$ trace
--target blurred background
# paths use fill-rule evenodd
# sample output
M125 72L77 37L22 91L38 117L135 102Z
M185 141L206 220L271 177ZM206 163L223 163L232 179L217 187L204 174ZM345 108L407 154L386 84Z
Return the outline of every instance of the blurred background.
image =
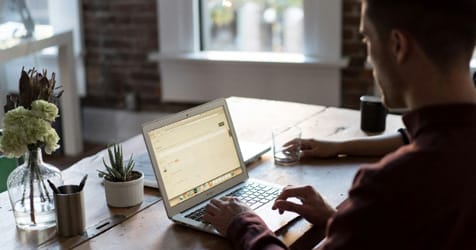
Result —
M124 140L140 133L140 124L212 99L225 96L240 96L293 101L358 109L360 95L376 94L370 66L365 63L366 51L358 35L360 15L360 1L354 0L107 0L0 0L0 105L5 104L5 94L18 91L18 81L22 67L42 69L61 75L57 45L37 51L34 47L44 39L54 39L57 34L71 31L73 35L74 79L79 106L78 120L84 145L83 152L69 157L70 161L113 142Z

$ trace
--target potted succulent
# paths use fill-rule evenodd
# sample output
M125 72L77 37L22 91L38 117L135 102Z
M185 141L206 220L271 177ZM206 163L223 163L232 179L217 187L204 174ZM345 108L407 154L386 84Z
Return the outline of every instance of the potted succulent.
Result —
M129 207L137 205L143 201L144 185L144 176L142 172L134 170L134 162L132 154L127 163L123 161L123 155L122 146L115 144L108 148L109 164L107 164L103 157L103 163L106 169L106 171L98 170L98 176L104 178L104 183L106 198L108 205L114 207Z

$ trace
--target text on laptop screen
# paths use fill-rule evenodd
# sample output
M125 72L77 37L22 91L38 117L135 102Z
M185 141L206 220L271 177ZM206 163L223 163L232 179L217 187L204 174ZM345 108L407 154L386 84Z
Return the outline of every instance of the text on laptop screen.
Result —
M242 173L240 163L227 119L223 106L215 109L193 116L163 127L147 132L150 138L154 156L157 161L159 170L162 176L163 185L171 206L174 206L227 180Z

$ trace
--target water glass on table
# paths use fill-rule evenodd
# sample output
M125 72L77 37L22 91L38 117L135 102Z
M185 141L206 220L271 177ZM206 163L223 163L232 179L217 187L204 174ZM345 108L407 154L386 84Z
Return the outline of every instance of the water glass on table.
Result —
M301 138L301 130L299 127L292 125L280 127L272 129L273 153L274 161L276 165L283 165L287 166L297 164L300 158L300 154L301 144L299 139Z

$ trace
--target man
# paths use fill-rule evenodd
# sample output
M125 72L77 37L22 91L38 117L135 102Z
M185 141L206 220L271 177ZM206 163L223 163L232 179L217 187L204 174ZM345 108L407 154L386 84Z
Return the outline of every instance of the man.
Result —
M319 249L476 249L476 93L469 71L469 62L475 45L476 35L476 0L363 0L362 7L361 31L368 50L369 60L373 64L374 76L380 88L385 105L390 108L407 108L411 111L402 117L411 139L410 143L383 157L378 163L362 166L356 176L348 198L335 212L312 187L286 187L273 206L280 211L287 210L296 212L318 227L327 225L325 238ZM260 219L237 199L228 197L221 200L213 200L207 207L206 219L231 241L234 247L249 249L280 249L287 248L267 228ZM302 199L302 205L286 201L290 196Z

